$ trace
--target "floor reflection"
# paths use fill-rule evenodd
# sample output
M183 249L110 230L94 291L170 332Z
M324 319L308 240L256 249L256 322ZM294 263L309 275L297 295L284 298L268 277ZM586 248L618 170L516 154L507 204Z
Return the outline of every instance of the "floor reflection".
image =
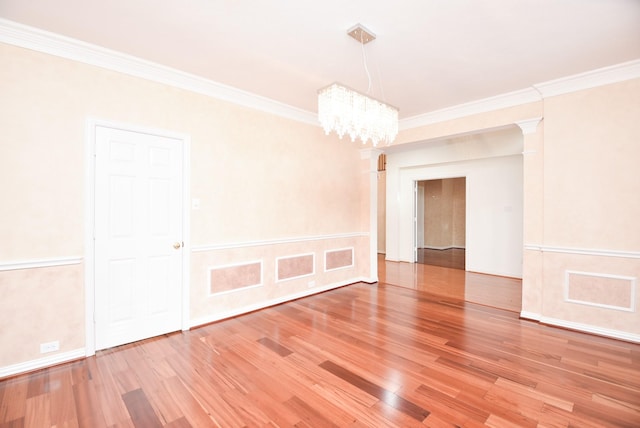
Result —
M496 276L464 271L460 269L417 263L396 262L386 261L383 255L378 254L378 273L380 282L410 288L457 299L516 312L521 312L522 284L522 279Z
M464 270L465 268L465 248L454 248L439 250L435 249L419 248L417 251L417 263L426 264Z

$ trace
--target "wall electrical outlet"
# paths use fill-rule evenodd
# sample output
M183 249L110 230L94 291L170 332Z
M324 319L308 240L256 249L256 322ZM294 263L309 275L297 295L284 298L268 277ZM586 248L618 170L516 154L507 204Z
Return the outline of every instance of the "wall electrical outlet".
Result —
M42 343L40 346L40 351L41 353L45 353L54 352L59 350L59 341L52 341L54 342Z

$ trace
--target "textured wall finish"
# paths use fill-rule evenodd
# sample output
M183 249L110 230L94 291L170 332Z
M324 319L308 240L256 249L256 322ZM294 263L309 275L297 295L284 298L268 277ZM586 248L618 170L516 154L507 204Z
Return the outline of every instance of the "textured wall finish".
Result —
M292 279L298 277L310 275L314 273L314 254L307 254L305 255L294 256L277 259L277 280L280 281L288 279Z
M262 261L239 265L215 267L210 269L210 283L209 292L212 294L231 291L243 288L262 284Z
M344 249L328 251L325 254L325 271L343 268L346 267L350 267L354 265L353 256L353 248L347 248L349 249Z
M566 271L566 278L565 282L566 292L566 300L570 302L628 311L633 311L635 304L635 290L637 278L633 277L602 274L586 272Z
M185 242L184 251L200 246L255 241L278 242L300 237L333 237L346 232L357 237L308 240L279 246L265 245L191 254L190 270L188 323L192 325L220 318L231 312L237 313L327 288L357 281L369 271L367 224L360 219L370 213L359 194L369 192L369 182L362 180L361 168L367 163L360 158L359 147L325 135L321 128L226 102L200 94L30 50L0 43L0 59L11 66L0 67L0 129L4 143L0 145L0 198L12 203L1 207L0 235L6 244L0 247L0 265L28 266L30 261L90 257L84 244L88 195L85 191L88 118L190 136L189 194L199 202L190 212L190 232L174 239ZM42 359L39 344L60 340L60 351L46 354L46 358L84 348L86 344L86 291L82 276L83 268L75 265L72 279L68 269L32 269L2 273L0 288L5 317L0 322L2 341L1 366L9 366ZM276 284L276 257L314 253L320 256L326 249L355 247L356 268L319 274L302 281L292 280ZM262 286L236 288L254 282L249 271L232 274L221 288L211 287L211 268L254 263L262 260Z

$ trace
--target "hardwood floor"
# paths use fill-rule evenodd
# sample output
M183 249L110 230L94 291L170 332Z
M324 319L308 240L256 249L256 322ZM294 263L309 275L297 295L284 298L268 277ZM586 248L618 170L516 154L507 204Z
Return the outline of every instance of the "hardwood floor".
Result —
M465 268L465 264L466 250L461 248L454 248L441 250L424 248L417 248L417 263L464 270Z
M384 283L391 284L465 301L517 312L521 312L522 290L522 280L515 278L503 277L464 271L456 268L450 268L418 263L390 262L385 260L384 255L378 254L379 280Z
M521 320L516 313L410 287L360 283L181 333L177 333L103 351L93 357L0 381L0 427L278 427L482 427L640 427L640 345L553 328Z

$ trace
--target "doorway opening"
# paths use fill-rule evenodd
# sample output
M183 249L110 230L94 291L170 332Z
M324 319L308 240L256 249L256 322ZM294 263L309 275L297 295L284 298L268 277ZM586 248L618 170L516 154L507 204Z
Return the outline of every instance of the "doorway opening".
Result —
M466 176L418 181L416 182L415 251L415 263L465 270L466 262Z

